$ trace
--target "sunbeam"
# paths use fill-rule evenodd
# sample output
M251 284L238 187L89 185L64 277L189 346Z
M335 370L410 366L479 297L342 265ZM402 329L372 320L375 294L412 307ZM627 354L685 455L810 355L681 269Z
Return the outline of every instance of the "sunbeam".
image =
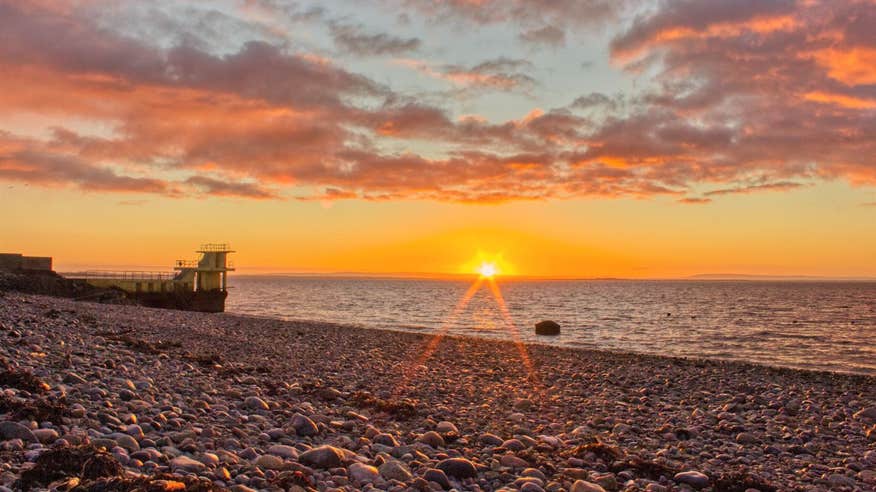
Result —
M475 295L486 281L490 291L499 308L505 328L511 337L518 351L530 381L537 385L538 379L536 371L525 345L520 337L518 329L514 322L494 275L496 271L490 270L491 275L481 274L468 289L439 329L431 338L428 343L402 372L402 379L396 387L393 396L398 396L406 390L410 382L416 375L418 369L424 365L435 352L446 334Z
M497 283L494 278L488 277L488 284L495 300L500 309L507 330L511 336L514 343L517 348L528 375L533 382L537 381L537 376L525 345L520 338L518 329L511 316L506 303Z
M403 371L402 380L396 388L395 394L397 395L403 392L411 378L414 376L418 368L426 362L436 350L446 333L480 288L484 281L485 277L479 277L468 289L447 318L432 337L427 345L416 356L408 367Z

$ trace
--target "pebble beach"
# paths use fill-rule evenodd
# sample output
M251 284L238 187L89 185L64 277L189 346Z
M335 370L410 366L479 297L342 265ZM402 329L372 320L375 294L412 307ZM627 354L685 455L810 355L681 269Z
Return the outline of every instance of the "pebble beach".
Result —
M316 323L90 303L0 291L0 492L11 490L378 490L665 491L876 490L876 377L783 369L740 363L585 350L461 337L444 337Z

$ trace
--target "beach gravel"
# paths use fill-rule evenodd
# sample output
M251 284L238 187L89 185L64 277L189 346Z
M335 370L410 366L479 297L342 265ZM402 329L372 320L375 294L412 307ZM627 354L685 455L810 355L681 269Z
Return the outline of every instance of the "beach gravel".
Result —
M795 370L736 363L528 345L525 359L514 342L385 331L326 324L99 304L0 291L0 490L266 490L273 491L432 490L609 491L876 491L876 377Z

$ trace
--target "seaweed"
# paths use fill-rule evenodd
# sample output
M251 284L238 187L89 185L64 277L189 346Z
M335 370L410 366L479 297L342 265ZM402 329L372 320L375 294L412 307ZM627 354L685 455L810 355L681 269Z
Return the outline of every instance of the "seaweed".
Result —
M51 389L49 385L39 378L27 371L21 371L5 367L0 372L0 386L5 387L14 388L32 393L44 393Z
M133 330L126 330L121 332L98 332L94 334L103 337L109 340L121 342L133 350L143 353L153 355L158 355L166 352L170 349L179 348L183 346L180 342L162 341L164 340L151 341L133 338L127 335Z
M745 492L746 490L755 489L764 492L775 492L779 489L774 485L766 481L762 478L751 474L743 470L736 470L731 472L722 474L713 480L712 487L715 492Z
M304 488L308 490L315 490L314 487L313 481L301 471L284 471L271 480L270 479L270 484L283 490L292 490L295 486Z
M232 376L246 374L246 375L261 374L268 374L272 372L270 368L263 366L230 365L218 368L219 374L226 376Z
M415 401L406 398L398 400L389 400L376 397L366 392L360 391L352 394L352 399L361 407L369 407L391 415L402 420L411 418L417 415L417 409Z
M666 477L671 479L679 470L660 463L643 459L639 457L633 457L611 465L610 470L615 473L626 470L632 470L636 476L646 478L653 480L658 480L661 476Z
M212 367L217 366L222 364L222 357L218 354L198 354L186 353L184 356L185 359L195 362L199 365L203 367Z
M13 419L18 420L22 420L49 421L55 423L62 423L62 418L68 415L68 408L65 397L54 400L50 400L45 398L39 398L28 400L18 399L4 394L0 396L0 413L10 413Z
M165 474L159 474L150 476L128 477L116 477L102 478L73 489L74 492L216 492L226 490L207 479L189 476L180 476Z
M585 455L588 453L593 453L601 460L608 463L624 458L624 452L617 447L606 444L600 441L596 441L591 443L580 445L565 453L568 456L576 456Z
M15 483L15 488L25 490L40 486L45 486L53 482L69 478L78 478L82 480L93 480L106 477L114 477L121 476L125 469L112 455L89 444L72 447L62 447L49 450L43 453L37 458L35 466L22 472L20 479Z

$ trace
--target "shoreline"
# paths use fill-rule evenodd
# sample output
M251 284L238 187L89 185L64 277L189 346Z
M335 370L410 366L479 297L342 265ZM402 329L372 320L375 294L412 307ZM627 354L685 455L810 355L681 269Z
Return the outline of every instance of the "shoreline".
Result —
M0 292L0 355L9 373L31 373L50 388L41 393L3 384L5 393L23 408L40 409L39 402L64 402L53 419L35 423L27 411L11 416L0 408L0 425L14 422L39 436L39 443L0 438L9 464L0 469L0 486L10 487L50 449L89 441L107 446L107 456L124 468L94 480L176 480L193 491L197 483L217 489L328 490L456 488L460 490L637 490L746 490L740 484L761 490L864 490L876 486L876 381L874 376L767 366L733 361L658 356L528 343L525 358L513 342L450 334L436 344L432 334L234 314L207 314L95 303Z
M608 348L601 348L578 345L562 345L539 341L525 341L520 342L527 346L540 347L577 352L588 352L601 353L626 357L652 357L658 359L668 359L680 362L703 363L713 363L746 366L783 371L794 371L816 373L826 376L834 375L845 376L857 376L869 379L876 385L876 375L852 370L833 370L772 364L715 357L692 357L619 350ZM329 326L335 329L347 329L385 332L395 334L411 334L429 338L436 336L430 327L391 328L303 318L297 319L288 319L272 316L229 312L225 311L223 316L247 319L278 321L278 322L321 326ZM504 338L481 336L465 334L443 334L441 337L500 343L515 343Z

